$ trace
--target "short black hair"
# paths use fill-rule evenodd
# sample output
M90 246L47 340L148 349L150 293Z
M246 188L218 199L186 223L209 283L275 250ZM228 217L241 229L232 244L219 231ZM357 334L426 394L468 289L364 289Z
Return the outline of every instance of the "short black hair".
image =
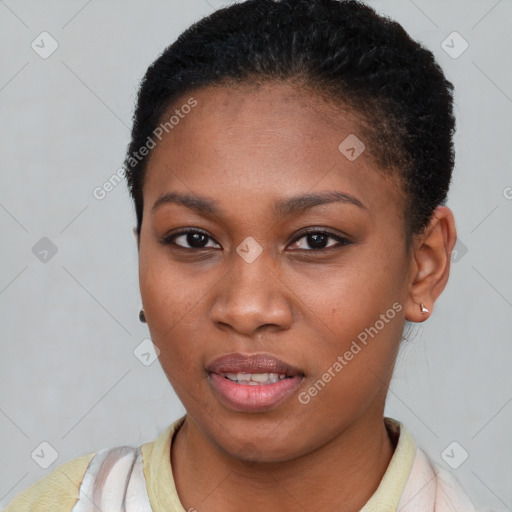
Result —
M446 78L431 52L412 39L399 24L357 0L248 0L216 11L191 26L151 64L140 84L133 120L133 126L124 164L126 178L135 207L139 235L142 222L144 177L149 156L140 157L139 150L147 144L155 129L161 124L168 109L187 94L209 85L247 85L270 81L283 81L315 91L321 96L358 114L365 129L364 141L380 169L392 169L400 179L405 195L407 239L425 228L437 206L445 204L454 164L453 136L455 128L453 112L453 85Z

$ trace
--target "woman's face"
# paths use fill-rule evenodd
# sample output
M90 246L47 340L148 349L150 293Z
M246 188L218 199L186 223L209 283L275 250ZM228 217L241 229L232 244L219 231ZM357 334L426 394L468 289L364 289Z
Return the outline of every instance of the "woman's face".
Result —
M198 103L152 148L143 192L144 210L139 245L141 295L153 343L160 349L160 363L198 431L223 452L236 457L272 461L293 459L326 444L351 426L382 420L384 402L403 328L410 275L404 235L403 200L399 187L373 167L368 154L353 135L364 141L356 118L338 113L316 97L283 84L273 83L254 89L203 88L191 95Z

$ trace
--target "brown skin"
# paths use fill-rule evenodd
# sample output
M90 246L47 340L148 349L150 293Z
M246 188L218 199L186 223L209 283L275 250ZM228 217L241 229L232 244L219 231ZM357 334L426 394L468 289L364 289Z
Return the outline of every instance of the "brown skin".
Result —
M357 116L335 112L332 105L283 83L270 83L256 89L209 87L193 92L199 105L152 150L143 191L144 208L139 247L139 273L141 294L151 338L161 352L159 359L163 369L187 411L187 419L174 440L171 459L177 490L184 508L210 512L319 510L358 511L376 490L395 449L383 422L384 404L405 321L422 322L430 315L420 312L420 302L430 309L446 285L456 233L452 211L444 207L438 208L425 232L406 248L403 192L396 181L375 168L369 149L352 163L339 152L338 145L351 133L362 134ZM299 391L271 410L254 413L234 411L218 401L205 368L214 358L234 352L271 354L302 370L305 376ZM298 393L308 390L344 354L360 333L374 324L396 302L403 308L306 406L298 401ZM271 210L274 201L295 195L334 189L356 197L365 207L337 202L314 207L300 214L279 217ZM152 206L161 194L173 191L214 198L223 212L219 215L201 215L181 205L164 204L152 212ZM158 242L181 228L199 228L206 232L205 249L190 249L186 234L173 241L186 250ZM347 238L353 243L341 246L333 237L323 239L332 250L315 250L314 241L298 232L309 226ZM250 235L264 250L250 265L235 250Z

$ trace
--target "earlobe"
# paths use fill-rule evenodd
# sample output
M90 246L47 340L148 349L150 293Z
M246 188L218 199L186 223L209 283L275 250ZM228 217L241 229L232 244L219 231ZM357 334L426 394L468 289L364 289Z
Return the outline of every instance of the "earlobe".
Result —
M411 259L408 300L405 309L405 316L407 320L414 322L422 322L428 318L432 312L435 301L445 288L449 275L451 254L456 241L456 231L453 213L448 207L440 206L434 212L428 225L415 242Z

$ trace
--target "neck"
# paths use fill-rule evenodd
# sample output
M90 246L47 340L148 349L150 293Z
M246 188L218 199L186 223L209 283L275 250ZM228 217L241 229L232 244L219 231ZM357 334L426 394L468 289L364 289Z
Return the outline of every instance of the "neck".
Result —
M256 512L288 511L326 509L338 512L358 512L376 490L388 466L394 451L394 443L390 440L381 412L377 415L362 418L324 445L312 452L285 462L246 462L230 457L211 444L188 417L176 435L171 452L171 458L174 478L179 497L185 509L207 510L211 512L232 512L247 509Z

